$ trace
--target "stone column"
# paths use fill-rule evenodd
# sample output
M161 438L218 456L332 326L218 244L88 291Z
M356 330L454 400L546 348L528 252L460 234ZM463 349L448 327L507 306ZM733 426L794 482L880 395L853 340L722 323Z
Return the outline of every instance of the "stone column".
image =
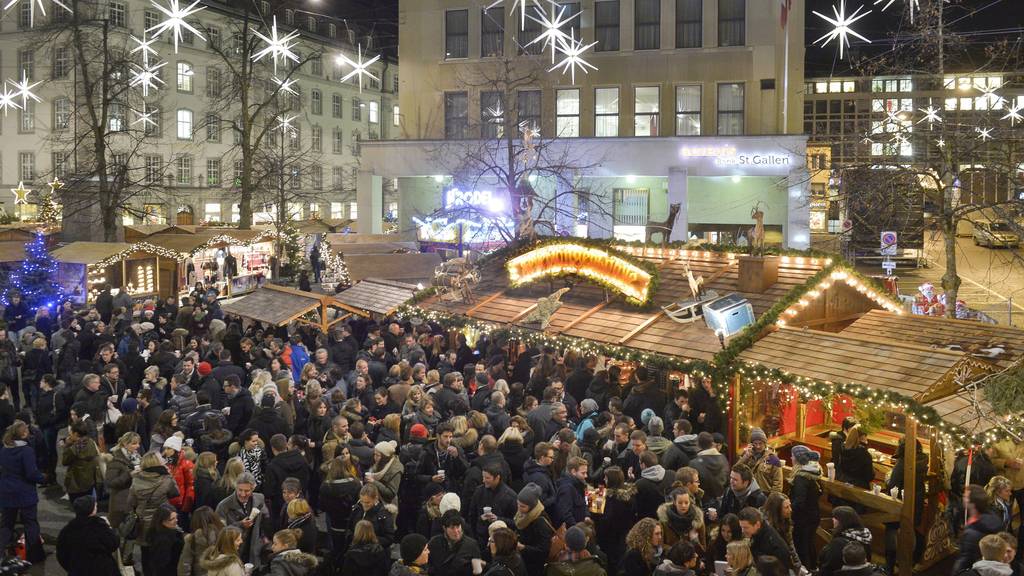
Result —
M688 173L685 168L675 167L669 168L668 185L668 202L670 209L672 204L680 204L681 206L670 239L671 242L680 241L685 242L688 238Z
M383 202L382 177L371 172L360 170L357 176L357 215L356 232L366 234L379 234L383 233L382 220Z
M588 199L588 238L611 238L614 232L613 203L612 190L599 184L600 179L594 179Z
M787 218L784 232L786 247L794 249L805 249L810 247L810 230L809 226L810 204L810 177L805 167L801 166L790 171L786 181L787 191Z

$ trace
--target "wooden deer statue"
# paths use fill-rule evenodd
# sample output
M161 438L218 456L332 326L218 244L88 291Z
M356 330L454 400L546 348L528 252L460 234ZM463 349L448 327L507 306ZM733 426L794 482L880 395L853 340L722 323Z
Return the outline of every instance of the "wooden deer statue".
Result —
M645 243L649 244L652 243L652 238L655 233L659 233L663 236L661 243L663 247L667 246L678 214L681 208L681 204L676 203L670 205L668 217L663 221L649 221L646 226L645 235Z

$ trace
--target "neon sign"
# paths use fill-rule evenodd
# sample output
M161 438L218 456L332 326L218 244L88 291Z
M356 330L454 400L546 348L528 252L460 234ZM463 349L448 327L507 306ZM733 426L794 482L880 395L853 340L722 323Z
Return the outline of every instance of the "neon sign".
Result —
M444 205L445 209L471 208L481 209L494 213L499 213L505 211L506 203L504 198L489 190L480 190L464 191L454 187L445 191L444 198Z
M730 145L722 145L718 146L688 146L680 149L680 156L687 159L694 158L712 158L715 165L720 166L743 166L756 167L787 166L791 164L791 156L787 154L757 152L753 153L739 153L735 147Z

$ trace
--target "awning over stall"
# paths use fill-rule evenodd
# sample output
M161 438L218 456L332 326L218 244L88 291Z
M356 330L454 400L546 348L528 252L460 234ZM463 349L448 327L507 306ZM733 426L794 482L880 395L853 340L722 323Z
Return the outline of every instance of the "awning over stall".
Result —
M368 316L367 312L344 303L328 295L306 292L271 284L266 284L252 293L242 298L222 305L223 313L280 326L296 321L316 326L326 333L330 326L353 314ZM328 319L328 308L336 308L347 312L332 319ZM314 311L317 315L312 319L302 317Z
M384 315L390 314L402 305L411 300L418 288L414 285L377 278L366 278L335 296L337 300L350 306L374 313Z

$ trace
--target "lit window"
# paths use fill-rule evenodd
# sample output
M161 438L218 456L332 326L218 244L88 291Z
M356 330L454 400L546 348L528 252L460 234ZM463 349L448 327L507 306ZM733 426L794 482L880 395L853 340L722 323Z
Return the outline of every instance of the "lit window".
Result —
M393 126L398 127L400 124L400 107L396 105L393 108Z
M744 83L727 83L718 85L718 135L741 135L744 131Z
M357 219L358 209L357 202L349 202L349 219Z
M828 89L828 82L816 82L815 85L815 93L822 94L827 93Z
M193 89L193 73L192 64L185 62L177 62L177 91L182 92L191 93Z
M856 83L853 81L843 81L843 92L851 93L856 91Z
M179 109L177 112L177 138L184 140L191 140L192 136L193 116L193 111L186 109Z
M600 137L614 137L618 136L619 118L619 88L597 88L595 91L595 136Z
M556 135L562 137L578 137L580 134L580 93L579 89L563 89L557 91L556 104Z
M330 202L330 219L343 219L343 203L339 202Z
M369 122L374 124L379 123L379 103L376 101L369 101L369 114L368 118Z
M841 91L841 82L837 81L832 81L834 82L829 82L829 92L832 93L837 93Z
M192 181L192 156L183 155L176 158L176 180L179 185L191 185Z
M221 207L220 203L205 203L204 210L204 219L209 222L219 222L221 218Z
M676 136L693 136L700 135L701 117L701 86L697 85L690 86L676 86Z
M634 122L634 136L658 136L658 130L660 87L656 86L635 87Z

